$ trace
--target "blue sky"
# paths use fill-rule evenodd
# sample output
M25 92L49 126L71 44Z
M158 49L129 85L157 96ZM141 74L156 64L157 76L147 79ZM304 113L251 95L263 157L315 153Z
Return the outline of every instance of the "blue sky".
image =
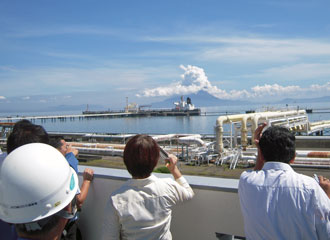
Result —
M51 106L65 104L96 104L111 108L124 106L127 97L132 101L142 104L158 101L174 94L186 94L204 90L217 97L228 99L246 99L254 101L275 100L287 97L316 97L330 95L330 1L280 0L238 0L234 1L214 0L169 0L165 1L149 0L124 0L120 1L106 0L55 0L0 0L0 111L19 106Z

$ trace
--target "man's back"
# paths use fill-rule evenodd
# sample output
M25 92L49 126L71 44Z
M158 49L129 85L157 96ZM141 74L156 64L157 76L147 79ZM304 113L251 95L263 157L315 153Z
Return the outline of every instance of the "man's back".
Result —
M242 212L244 219L245 231L247 239L330 239L330 224L329 220L330 214L330 200L315 180L309 177L297 173L293 171L289 164L277 162L266 162L262 171L247 171L242 173L239 184L239 194Z

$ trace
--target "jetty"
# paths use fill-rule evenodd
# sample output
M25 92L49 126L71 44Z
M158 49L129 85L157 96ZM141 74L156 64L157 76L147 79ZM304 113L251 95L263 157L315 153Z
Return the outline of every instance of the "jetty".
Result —
M129 117L133 115L135 113L125 112L118 112L114 113L97 113L85 115L86 114L79 114L59 115L50 115L30 116L14 116L0 117L0 122L13 122L25 119L30 120L39 120L44 121L48 120L55 121L57 120L62 121L78 119L83 120L81 119L90 118L103 118L110 117L108 118L117 117Z
M316 113L330 113L330 108L306 108L306 112L309 114Z
M33 121L35 120L39 120L43 122L47 120L56 121L63 121L79 119L79 120L95 118L113 118L136 117L173 116L201 116L201 108L195 108L190 99L189 96L185 102L182 95L180 102L174 102L175 108L157 109L144 109L144 107L149 107L152 105L144 105L140 106L135 103L128 104L128 101L124 110L118 111L109 111L111 110L103 111L104 110L93 111L89 110L87 104L87 109L80 114L58 115L51 115L29 116L14 116L0 117L0 122L13 122L25 119Z
M58 115L51 115L29 116L14 116L0 117L0 122L13 122L25 119L33 121L35 120L39 120L42 122L49 120L52 121L62 121L73 120L78 119L79 120L95 118L116 118L135 117L139 117L162 116L197 116L201 115L200 109L196 110L190 111L182 111L160 110L141 111L137 112L120 112L98 113L94 113L94 112L82 114Z

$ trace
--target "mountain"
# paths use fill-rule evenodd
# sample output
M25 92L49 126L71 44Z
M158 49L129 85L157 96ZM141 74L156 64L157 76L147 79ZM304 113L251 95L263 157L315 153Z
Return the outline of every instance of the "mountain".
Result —
M287 98L280 101L277 103L285 103L290 104L299 102L297 103L306 103L323 102L330 102L330 96L322 96L324 97L314 98L298 98L300 99Z
M62 104L62 105L51 106L47 108L47 111L82 111L87 110L87 105L83 104L79 105L66 105ZM107 110L102 105L90 104L89 106L88 104L88 109L91 110Z
M212 106L231 105L243 105L248 104L250 103L246 101L234 100L230 100L220 99L213 96L207 92L205 91L198 91L200 92L184 95L185 102L187 97L190 97L192 102L195 106L196 107L207 107ZM176 102L180 101L181 95L176 95L172 97L165 100L161 102L156 102L151 104L153 109L154 108L173 108L174 106L173 102Z
M187 97L190 97L193 104L197 107L223 106L224 105L257 105L261 102L254 102L238 100L231 100L221 99L217 98L205 91L198 91L200 92L184 95L184 99L186 102ZM279 101L271 101L266 104L288 104L305 103L326 102L330 102L330 96L323 96L325 97L313 98L299 98L295 99L293 98L289 98L283 99ZM174 102L179 102L182 95L176 95L172 97L160 102L151 103L152 108L174 108Z
M75 105L68 105L64 104L60 105L48 105L44 103L39 103L31 104L24 102L13 102L9 104L7 105L9 106L1 106L1 103L0 106L1 112L9 113L26 112L56 112L73 111L77 111L81 112L87 109L85 104ZM89 105L89 109L92 110L106 110L102 105L98 105L94 104L95 105Z

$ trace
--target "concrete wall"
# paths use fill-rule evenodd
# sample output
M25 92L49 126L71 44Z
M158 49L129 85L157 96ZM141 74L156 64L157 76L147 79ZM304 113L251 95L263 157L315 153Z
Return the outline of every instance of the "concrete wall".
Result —
M171 228L173 239L216 239L216 232L239 236L244 236L243 221L240 209L238 196L237 192L238 180L206 177L186 176L186 178L192 187L195 193L194 199L174 207ZM87 200L84 204L80 217L79 223L84 239L91 240L100 239L104 207L111 192L121 186L130 176L125 170L91 167L95 170L95 178L90 188ZM155 174L159 177L172 177L167 174ZM81 172L85 167L79 166ZM82 180L81 174L78 180Z

